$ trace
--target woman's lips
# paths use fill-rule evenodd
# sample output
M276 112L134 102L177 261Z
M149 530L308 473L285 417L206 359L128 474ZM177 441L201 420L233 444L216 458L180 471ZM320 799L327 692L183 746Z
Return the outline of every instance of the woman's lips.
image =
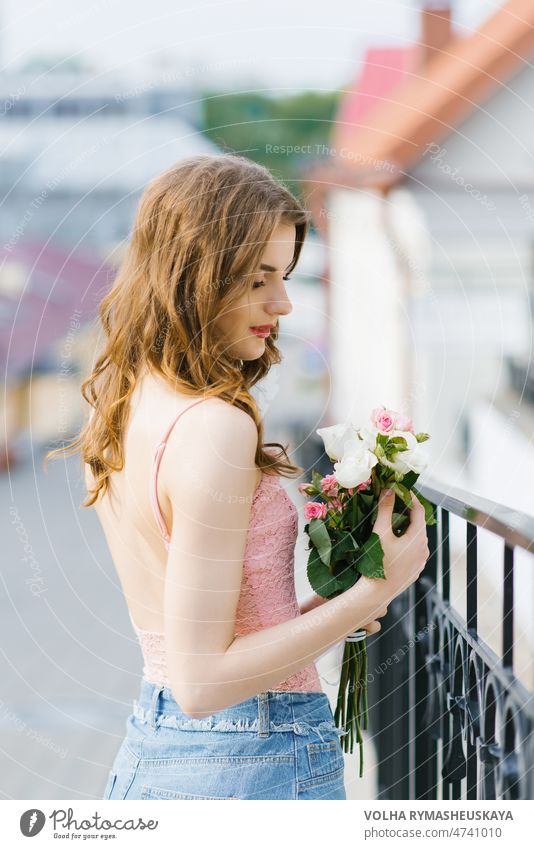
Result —
M248 328L256 335L263 337L267 337L271 331L271 325L265 326L257 326Z

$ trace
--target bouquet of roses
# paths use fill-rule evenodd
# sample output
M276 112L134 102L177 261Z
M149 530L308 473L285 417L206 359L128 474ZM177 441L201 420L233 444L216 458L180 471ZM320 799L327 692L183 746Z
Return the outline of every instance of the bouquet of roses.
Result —
M326 454L334 461L334 473L323 476L313 469L311 482L299 484L299 493L314 498L304 505L304 515L309 521L304 528L310 540L307 573L311 586L318 595L329 598L339 595L355 584L361 575L385 578L383 566L383 550L378 535L372 532L378 509L378 500L381 490L389 487L395 494L392 521L393 533L401 536L409 525L408 509L412 507L411 490L424 506L426 524L435 524L432 506L413 486L427 464L427 453L420 445L431 437L425 432L415 434L410 418L381 406L372 411L370 427L358 429L351 423L344 423L316 430L324 442ZM355 734L360 748L360 778L363 773L363 751L361 729L367 729L367 657L365 643L366 631L361 629L346 637L336 710L334 716L337 725L346 729L343 742L345 752L352 752Z

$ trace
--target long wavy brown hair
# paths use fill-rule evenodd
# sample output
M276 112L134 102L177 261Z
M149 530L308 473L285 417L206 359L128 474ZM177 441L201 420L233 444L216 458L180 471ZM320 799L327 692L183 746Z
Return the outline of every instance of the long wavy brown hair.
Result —
M214 321L222 308L230 307L246 291L272 233L280 222L296 225L295 251L288 273L296 266L310 223L310 215L288 189L264 167L238 154L194 155L175 164L148 184L139 202L131 238L112 287L99 305L99 317L106 341L89 377L81 385L82 396L93 409L76 439L48 452L45 459L79 452L91 468L95 485L81 506L90 507L109 486L111 473L124 467L122 441L129 410L128 402L144 365L162 376L172 388L192 397L218 397L246 411L254 419L259 434L255 462L264 472L293 478L304 470L290 462L286 447L277 442L263 443L263 423L250 388L265 376L272 365L282 361L277 345L278 325L267 339L263 355L255 360L241 362L227 353L225 343L215 334ZM266 447L278 447L277 453L266 451Z

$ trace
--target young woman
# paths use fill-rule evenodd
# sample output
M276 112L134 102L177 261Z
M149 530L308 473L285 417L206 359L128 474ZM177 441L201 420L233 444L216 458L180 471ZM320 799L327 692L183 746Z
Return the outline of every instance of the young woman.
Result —
M390 601L418 577L428 554L423 509L416 499L409 532L399 540L391 530L392 499L381 502L375 527L385 551L386 582L364 578L343 595L327 601L315 595L300 609L296 601L293 570L298 515L279 478L301 474L279 443L264 443L262 422L251 389L281 357L276 345L280 324L292 308L285 285L298 260L310 218L292 194L259 165L237 155L201 156L184 159L155 179L142 195L128 251L112 288L99 307L106 342L92 374L82 385L82 394L94 410L81 433L68 450L82 449L89 495L83 506L96 506L144 656L143 677L103 796L108 799L345 799L342 749L328 698L321 689L314 660L359 626L375 633Z

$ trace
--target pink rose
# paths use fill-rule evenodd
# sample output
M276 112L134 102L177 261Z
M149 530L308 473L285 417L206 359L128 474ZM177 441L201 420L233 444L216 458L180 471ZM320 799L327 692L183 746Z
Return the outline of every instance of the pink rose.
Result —
M354 491L354 488L349 488L348 491L349 496L352 496Z
M369 477L369 479L361 484L357 486L357 490L360 491L367 489L369 485L370 485L372 481L372 477Z
M304 514L305 518L309 520L317 518L318 519L324 519L327 514L327 505L323 502L324 503L316 502L309 502L304 505Z
M376 408L372 411L371 420L373 425L383 434L388 434L395 429L395 415L393 411L388 410L384 407L380 408Z
M404 431L409 431L413 433L413 424L411 418L399 413L396 417L396 429Z
M331 501L330 506L336 511L341 510L343 506L339 498L335 498Z
M322 489L325 494L330 496L334 496L338 494L338 483L335 474L331 474L326 476L321 479L321 485Z
M300 494L304 496L308 495L308 494L307 490L310 485L309 483L300 483L297 488Z

